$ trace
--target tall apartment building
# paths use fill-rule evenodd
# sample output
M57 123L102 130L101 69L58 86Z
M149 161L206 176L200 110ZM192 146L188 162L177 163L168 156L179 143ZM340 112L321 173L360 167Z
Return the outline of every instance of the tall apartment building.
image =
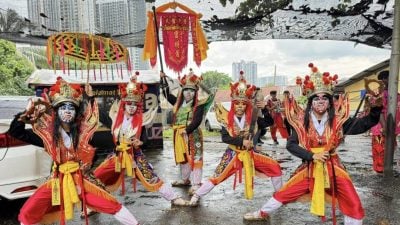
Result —
M60 0L27 0L28 8L28 16L31 21L37 28L31 31L33 35L49 35L53 32L47 30L49 29L59 31L61 31L62 23L62 17L60 7ZM42 14L44 16L41 16L41 12Z
M146 9L146 5L144 0L127 0L128 10L128 17L129 33L134 33L142 31L144 31L146 27L146 23L147 17L146 13L147 13Z
M36 25L38 29L32 31L32 34L37 35L49 35L55 32L60 32L64 31L77 32L95 33L96 31L94 17L95 19L95 0L88 0L84 1L80 0L27 0L28 8L28 16L32 23Z
M257 80L257 63L253 61L245 62L247 61L241 60L240 62L236 62L232 63L232 78L234 82L238 81L240 75L240 71L243 71L244 73L245 79L249 82L253 84L256 84Z
M130 33L144 32L146 28L147 14L146 5L144 0L127 0L129 32ZM128 48L130 55L131 62L133 63L133 70L144 70L149 69L149 61L143 61L142 56L143 52L143 48L137 48L131 47Z
M77 0L77 1L78 19L79 23L78 24L78 30L76 31L87 33L98 33L98 28L97 30L95 21L96 15L96 11L95 4L96 0L87 0L83 1L81 0Z
M117 35L128 34L129 32L128 12L127 1L125 0L97 0L96 3L96 25L99 29L99 33L108 33L112 35Z

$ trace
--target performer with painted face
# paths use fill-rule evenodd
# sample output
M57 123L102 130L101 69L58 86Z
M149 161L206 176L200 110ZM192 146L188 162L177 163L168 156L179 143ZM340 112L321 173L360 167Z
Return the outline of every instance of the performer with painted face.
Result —
M143 107L144 95L147 89L147 85L137 82L137 77L138 73L126 84L120 85L121 101L115 101L111 107L108 118L100 118L104 126L110 127L116 147L116 154L106 159L102 164L98 166L94 172L95 177L104 183L109 191L115 191L122 185L122 194L125 194L125 174L133 179L133 187L136 192L136 179L138 179L147 190L153 192L158 191L163 197L174 205L186 205L187 202L175 194L171 186L163 182L156 174L152 166L147 160L141 148L144 138L142 127L151 123L153 117L145 115ZM148 110L148 113L154 113L155 111Z
M41 186L37 190L26 202L21 209L18 219L23 224L51 223L55 221L65 224L67 220L72 219L74 214L74 206L82 201L83 209L90 208L100 212L111 214L123 224L134 225L139 224L134 216L110 194L90 181L88 174L95 150L88 142L97 128L99 114L96 101L92 98L85 102L85 108L82 103L84 93L79 84L69 84L60 77L54 86L50 88L49 96L45 93L43 97L30 101L25 112L17 115L10 126L9 134L18 139L39 146L44 147L54 162L51 178ZM32 129L25 129L25 122L32 123ZM87 94L91 97L91 87L86 85Z
M388 85L389 71L385 70L379 73L377 77L383 83L384 87L383 96L383 109L381 114L379 123L375 125L375 126L371 128L372 148L373 168L375 172L379 173L383 173L384 167L384 163L385 143L386 139L385 135L388 105ZM398 92L397 97L397 108L395 118L396 118L395 127L395 134L396 138L400 133L400 95ZM395 146L397 143L395 140Z
M216 113L220 122L224 125L221 131L223 142L229 144L220 161L212 177L205 181L192 197L190 201L190 206L197 206L200 198L208 193L217 185L221 183L233 175L235 175L235 185L236 183L236 178L241 179L242 170L244 172L245 182L245 197L250 200L253 196L253 180L256 172L263 177L271 177L272 183L275 190L278 190L282 184L282 173L279 163L261 152L255 151L254 147L258 139L255 135L257 128L264 128L269 125L258 109L267 110L263 98L253 101L256 89L254 85L247 84L242 72L239 81L231 85L231 94L232 102L230 111L225 110L222 105L217 104Z
M179 78L181 89L176 97L171 93L168 84L164 84L163 91L164 96L167 98L168 102L174 105L173 111L174 149L175 162L180 166L181 179L173 182L171 186L187 186L192 185L188 193L191 194L200 187L202 179L203 163L203 136L200 127L203 117L207 107L213 99L213 95L209 95L201 99L199 93L199 85L202 79L203 78L194 74L191 69L189 74ZM166 77L165 73L160 73L161 78Z
M295 201L301 197L311 194L311 213L325 219L325 199L332 199L332 206L333 224L336 224L335 208L338 201L340 211L344 214L344 225L361 225L364 214L360 199L349 176L339 158L337 148L344 134L360 134L371 128L379 121L379 117L382 107L378 105L373 106L369 114L363 118L349 118L348 99L340 95L338 101L339 107L335 108L332 95L333 86L337 80L337 75L331 76L326 72L321 74L314 65L310 62L311 74L306 76L303 84L301 77L295 82L303 86L303 94L309 96L305 110L294 101L284 101L287 118L292 126L294 131L288 140L287 149L294 155L302 159L303 163L297 168L294 174L286 184L278 191L258 210L244 215L244 220L258 220L267 219L269 215L283 205Z

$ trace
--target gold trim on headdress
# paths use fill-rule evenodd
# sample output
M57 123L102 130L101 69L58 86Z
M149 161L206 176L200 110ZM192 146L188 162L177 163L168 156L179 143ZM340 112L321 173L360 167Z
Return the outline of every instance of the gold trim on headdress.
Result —
M331 76L329 72L327 72L321 73L318 69L313 63L309 63L308 66L311 70L311 71L310 75L306 75L303 80L299 75L296 79L296 84L301 86L304 95L308 97L319 93L326 93L332 96L334 87L338 82L338 75L336 74L332 76Z
M122 101L135 102L141 102L147 89L147 86L141 83L137 83L137 77L139 74L138 70L130 79L130 80L127 84L123 84L119 85L120 95L121 93L121 99Z
M201 77L203 76L198 76L194 74L192 69L190 69L189 72L189 74L183 76L182 78L178 77L178 79L183 90L184 89L188 88L192 89L197 90L199 89L199 85L203 78Z
M49 93L52 106L56 107L62 103L65 102L70 102L74 104L77 108L80 104L83 98L82 93L83 95L83 91L80 85L81 84L70 84L68 83L60 77L58 77L56 82L50 89L50 93Z
M246 81L244 78L244 72L240 70L240 74L239 81L235 83L231 83L230 87L231 91L231 95L232 101L251 101L252 98L256 89L256 86L249 84L248 85Z

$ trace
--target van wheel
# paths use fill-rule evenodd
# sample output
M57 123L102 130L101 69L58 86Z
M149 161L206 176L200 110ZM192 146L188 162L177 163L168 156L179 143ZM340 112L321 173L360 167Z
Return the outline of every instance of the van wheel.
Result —
M206 121L205 122L205 126L206 130L212 132L213 131L208 120Z

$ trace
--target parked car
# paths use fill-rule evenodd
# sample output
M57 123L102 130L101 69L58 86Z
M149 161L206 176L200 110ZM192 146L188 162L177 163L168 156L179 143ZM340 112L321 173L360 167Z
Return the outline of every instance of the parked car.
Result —
M221 125L216 118L215 109L214 105L212 105L206 114L204 122L205 127L207 131L221 130ZM231 102L222 102L222 104L228 111L230 108Z
M13 97L8 96L4 97L0 97L0 164L0 200L5 199L12 200L29 197L47 178L50 175L52 162L50 158L43 148L31 145L14 138L10 136L7 132L14 115L18 112L23 110L27 102L27 97Z

